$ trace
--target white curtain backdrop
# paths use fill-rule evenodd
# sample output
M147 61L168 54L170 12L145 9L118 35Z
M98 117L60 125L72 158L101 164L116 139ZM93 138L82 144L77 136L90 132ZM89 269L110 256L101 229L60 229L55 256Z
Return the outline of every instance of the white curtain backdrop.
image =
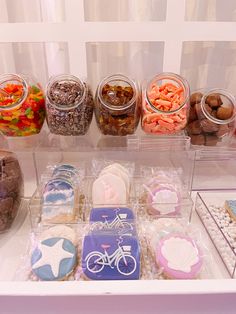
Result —
M87 68L88 77L94 89L102 77L114 73L121 72L140 81L162 71L165 53L165 42L138 42L86 42ZM78 35L78 42L52 42L42 43L32 42L0 43L0 73L12 72L31 73L39 79L45 85L49 77L54 74L79 72L74 69L74 63L70 67L70 55L75 54L76 48L80 44L79 35L83 30L75 29L75 40ZM193 89L207 86L224 87L234 91L236 84L236 42L209 42L200 41L196 42L184 42L182 47L181 72L190 82ZM84 19L90 23L97 21L126 21L128 30L128 21L165 21L167 16L168 0L84 0L84 15ZM0 37L1 35L1 23L46 23L68 23L66 8L68 8L71 0L0 0ZM185 20L190 21L208 20L213 21L236 21L236 0L185 0ZM153 32L159 32L154 27ZM77 61L78 68L80 63Z
M0 73L24 73L33 74L44 86L51 74L64 73L69 71L68 54L68 47L67 43L60 42L48 43L39 43L35 42L31 43L0 43ZM65 19L65 9L64 0L0 0L0 22L9 23L59 22L63 22Z

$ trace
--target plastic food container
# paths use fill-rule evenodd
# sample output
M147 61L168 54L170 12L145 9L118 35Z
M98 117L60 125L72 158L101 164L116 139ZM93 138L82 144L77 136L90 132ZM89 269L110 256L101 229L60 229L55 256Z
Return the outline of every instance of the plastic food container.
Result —
M227 90L219 89L213 89L209 90L201 90L192 94L190 100L191 106L187 131L188 134L191 138L191 143L195 145L215 146L220 144L224 145L228 144L235 130L236 103L234 96L230 94Z
M46 102L47 122L51 133L65 136L70 135L74 136L86 134L92 121L94 103L92 94L87 84L83 82L78 78L74 76L65 74L67 75L59 75L51 78L47 86L46 96Z
M9 230L18 212L20 205L20 199L23 188L23 180L21 170L18 161L13 153L5 151L0 151L0 233Z
M142 128L146 134L151 134L162 135L179 133L180 131L184 129L187 123L189 104L189 83L182 77L173 73L162 73L155 76L147 85L143 87L142 106Z
M43 92L40 84L28 77L15 74L5 74L0 76L0 130L3 135L12 137L27 136L39 133L42 127L45 117L45 101Z
M98 86L96 94L95 114L98 127L103 134L108 135L123 136L134 133L138 125L139 121L140 114L139 103L139 90L137 86L134 81L123 75L118 74L107 77L102 80Z

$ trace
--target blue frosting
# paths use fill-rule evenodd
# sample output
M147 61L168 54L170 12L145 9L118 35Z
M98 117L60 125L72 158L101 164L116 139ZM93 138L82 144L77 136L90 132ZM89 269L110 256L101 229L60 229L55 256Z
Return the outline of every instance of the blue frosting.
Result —
M68 252L72 254L72 256L68 258L65 258L60 261L58 261L59 263L59 272L57 277L55 277L52 271L50 264L46 264L37 268L33 269L32 270L39 279L45 281L54 281L59 280L68 275L73 269L76 263L77 258L76 249L72 242L69 240L64 238L58 237L54 237L56 238L50 238L45 240L40 243L43 245L45 245L49 247L53 247L58 241L63 240L63 244L62 246L63 250ZM40 249L36 248L33 252L31 258L31 266L32 266L42 258L42 253ZM53 255L52 258L53 260Z
M93 280L132 280L139 279L140 275L140 252L139 243L136 237L130 236L121 236L121 237L114 235L96 235L94 234L85 236L83 244L82 261L82 266L84 274L89 278ZM107 257L107 256L109 256L109 262Z
M55 177L59 177L64 178L62 177L69 179L75 177L77 174L77 170L74 166L66 164L64 164L57 166L54 170L52 176Z
M43 203L46 204L52 204L56 203L57 205L59 204L72 203L74 202L74 189L72 185L68 181L61 179L51 179L45 186L43 193Z
M236 216L236 200L230 200L226 201L226 203L229 208L229 209L234 216Z
M135 235L136 231L134 220L134 214L131 208L117 207L103 207L101 208L92 208L90 215L90 222L93 223L92 232L96 233L100 231L107 232L112 232L113 234L126 235Z

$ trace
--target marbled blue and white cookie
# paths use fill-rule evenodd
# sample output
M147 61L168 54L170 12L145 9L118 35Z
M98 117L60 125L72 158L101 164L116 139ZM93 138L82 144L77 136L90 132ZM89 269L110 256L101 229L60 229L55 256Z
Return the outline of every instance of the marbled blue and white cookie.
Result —
M62 280L72 272L76 264L77 256L75 247L71 241L67 239L59 237L56 237L43 240L33 252L31 258L31 265L33 273L41 280L46 281L53 281Z

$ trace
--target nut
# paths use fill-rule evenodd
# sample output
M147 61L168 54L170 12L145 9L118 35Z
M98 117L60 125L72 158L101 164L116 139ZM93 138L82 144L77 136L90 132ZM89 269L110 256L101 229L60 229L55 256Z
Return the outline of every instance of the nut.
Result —
M205 145L208 146L216 146L219 141L218 137L214 135L206 135L206 141Z
M205 139L204 135L191 135L191 144L194 145L205 145Z
M196 111L195 106L191 107L190 106L189 118L189 122L191 122L195 120L197 120L197 115Z
M223 120L227 120L231 118L233 114L233 112L232 108L224 107L222 106L218 108L217 111L216 117L219 119Z
M202 130L201 128L200 121L196 120L197 121L194 121L188 125L188 133L190 134L197 135L201 134Z
M208 95L205 101L205 103L209 105L209 106L213 108L217 108L221 106L223 103L219 94L216 93L212 93L214 94L210 94L209 97Z
M219 125L210 121L207 119L202 119L200 123L202 128L204 132L209 133L213 133L218 131L219 127Z
M195 92L197 93L193 93L190 98L190 102L191 106L193 106L197 103L200 103L203 96L203 94L199 92Z
M228 124L224 124L226 125L221 125L220 124L219 129L216 134L218 138L221 138L228 134L230 130Z

